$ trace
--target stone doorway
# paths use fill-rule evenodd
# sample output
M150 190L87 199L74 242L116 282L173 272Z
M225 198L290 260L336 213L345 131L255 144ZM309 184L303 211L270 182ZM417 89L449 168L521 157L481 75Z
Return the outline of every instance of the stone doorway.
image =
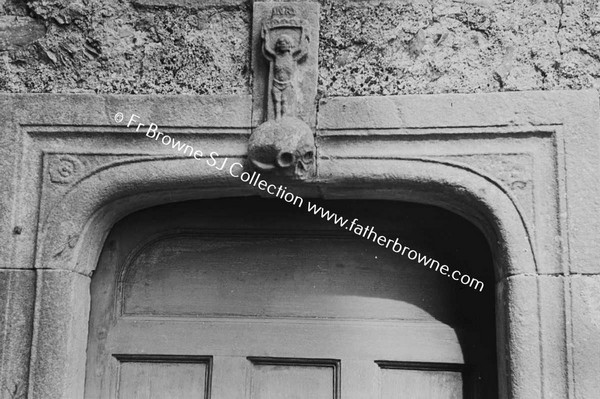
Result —
M474 224L484 234L493 258L499 398L583 397L594 389L598 345L589 338L595 327L588 298L596 292L593 275L599 249L592 233L598 231L596 203L588 198L597 198L597 100L595 92L533 92L523 93L321 99L314 142L319 150L314 177L290 189L305 198L383 200L431 204L454 212ZM8 287L3 298L5 317L2 376L8 386L19 384L33 398L84 398L90 298L90 281L108 233L117 221L139 210L172 202L258 195L254 188L214 169L198 167L197 160L179 156L113 119L116 112L140 115L145 123L154 122L171 135L243 163L253 126L251 96L161 97L76 95L6 95L1 98L7 112L0 115L5 135L4 159L11 166L2 177L3 196L0 231L6 238L0 248Z
M342 229L279 200L254 198L229 198L172 204L140 211L119 222L109 234L91 283L91 312L87 354L86 399L113 398L249 398L256 399L305 398L339 399L380 398L472 399L497 397L495 317L493 290L477 291ZM472 225L460 217L436 207L393 201L320 201L330 209L377 227L378 231L451 264L493 286L493 259L484 236Z

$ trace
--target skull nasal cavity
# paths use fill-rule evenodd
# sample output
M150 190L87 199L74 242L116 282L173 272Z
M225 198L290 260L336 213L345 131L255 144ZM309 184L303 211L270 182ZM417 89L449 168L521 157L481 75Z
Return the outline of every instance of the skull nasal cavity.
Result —
M288 152L284 152L280 154L279 153L278 162L279 160L279 165L282 167L290 166L293 162L293 154Z

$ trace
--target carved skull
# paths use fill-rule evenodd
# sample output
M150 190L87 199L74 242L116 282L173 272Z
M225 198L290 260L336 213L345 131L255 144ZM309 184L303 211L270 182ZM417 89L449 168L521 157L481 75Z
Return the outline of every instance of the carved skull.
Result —
M266 172L271 171L281 175L293 177L302 180L313 174L315 165L315 156L316 150L312 131L304 122L297 118L288 116L284 116L278 120L269 120L258 127L250 137L248 157L253 166L260 171Z

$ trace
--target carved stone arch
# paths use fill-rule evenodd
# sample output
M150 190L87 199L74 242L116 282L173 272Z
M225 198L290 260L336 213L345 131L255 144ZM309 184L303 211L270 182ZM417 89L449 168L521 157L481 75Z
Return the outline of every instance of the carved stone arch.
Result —
M293 191L302 197L396 199L444 206L474 221L486 233L497 258L496 304L501 398L583 397L597 391L597 362L596 311L588 300L597 293L597 260L600 256L597 237L600 226L599 212L598 107L597 92L547 92L322 99L319 109L315 140L318 151L318 175ZM6 241L0 248L5 272L30 284L24 297L12 295L5 312L29 317L24 323L9 322L4 329L12 332L7 346L23 348L2 367L4 380L29 382L29 397L66 398L82 397L85 370L86 338L90 300L89 277L105 235L115 221L138 209L192 198L255 195L258 191L212 167L195 168L194 159L175 158L171 149L112 119L117 111L136 113L144 123L155 122L167 133L232 160L244 159L253 123L251 96L154 96L6 95L1 99L9 111L1 115L6 141L1 150L10 166L0 178L5 189L2 204L9 212L0 212L0 232ZM67 104L73 112L63 112Z
M376 159L320 161L320 179L324 182L322 190L326 197L340 196L345 198L352 197L351 193L344 193L345 189L364 191L361 197L402 200L439 206L461 215L476 225L486 236L497 262L494 274L497 281L509 275L523 273L535 273L537 269L536 265L535 246L528 223L517 201L507 188L497 179L471 167L457 163L423 158L397 158L393 159ZM377 188L376 193L370 192L365 187Z
M326 198L370 198L411 201L436 205L458 212L477 224L487 236L495 257L499 316L504 331L499 331L500 339L512 346L520 346L525 343L510 341L524 337L514 332L527 327L510 321L503 309L504 303L510 303L510 290L504 279L510 275L535 272L534 253L526 226L514 200L499 184L489 177L450 163L424 159L373 160L321 160L319 168L319 177L308 186L315 189L306 196L314 196L318 191ZM257 190L221 171L204 165L197 167L197 161L190 159L155 157L146 157L115 162L88 175L75 183L52 209L42 229L40 240L41 253L37 261L38 268L71 271L84 276L90 276L94 269L106 235L115 223L128 214L141 209L165 203L218 196L240 196L256 194ZM45 351L43 357L32 355L32 373L31 389L38 394L52 396L41 383L49 379L71 379L72 397L81 397L81 381L84 369L74 375L61 375L57 363L77 364L77 359L85 358L87 328L72 331L70 338L50 336L63 331L47 328L57 309L43 308L38 314L36 337L44 338L33 347L43 347L45 342L62 343L65 347L55 352L57 359L50 359ZM77 236L77 241L70 252L61 252L58 256L50 250L57 237L63 238ZM80 319L86 319L89 307L89 293L77 298L70 315L80 313ZM514 377L504 390L516 393L524 386L531 387L534 383L529 375L527 384ZM520 363L521 359L507 358L506 370L526 370L530 365ZM537 347L535 334L526 346ZM69 353L73 358L63 359L64 353ZM531 362L539 362L535 357L526 359Z
M74 183L50 212L43 226L39 246L38 268L76 271L91 276L104 238L116 221L133 212L151 206L197 198L206 198L207 186L218 190L218 195L249 195L261 193L226 173L204 165L198 166L195 160L169 157L142 157L116 162L96 170ZM516 273L536 273L533 243L526 221L513 196L495 179L466 166L438 160L408 158L404 159L346 161L321 161L319 178L308 185L315 187L327 197L337 195L352 198L352 194L343 193L348 189L355 190L359 198L406 200L439 206L458 213L475 223L487 236L492 248L498 247L496 254L506 257L505 266L494 273L497 279ZM52 244L57 241L69 241L69 237L77 237L75 245L71 240L71 251L56 253ZM367 189L374 186L385 188L374 194ZM189 172L196 169L198 173Z
M170 202L175 202L198 198L210 198L211 187L215 196L232 195L252 195L250 187L235 179L223 171L219 171L206 165L204 161L178 157L143 156L129 158L113 162L93 171L73 184L69 189L54 205L40 229L41 233L38 244L39 255L36 261L40 268L67 270L89 275L93 272L104 238L115 222L129 214L141 209ZM53 250L55 242L68 241L68 237L77 237L76 245L72 245L72 251L58 254Z

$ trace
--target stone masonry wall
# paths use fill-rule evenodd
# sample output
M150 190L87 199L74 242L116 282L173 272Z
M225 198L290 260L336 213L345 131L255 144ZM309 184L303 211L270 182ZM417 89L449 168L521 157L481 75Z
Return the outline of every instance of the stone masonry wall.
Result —
M321 96L349 96L455 92L481 92L515 90L600 88L600 12L597 0L501 0L425 1L321 0L320 65L319 91ZM169 94L217 94L250 93L251 78L249 49L252 0L0 0L0 92L15 92Z

